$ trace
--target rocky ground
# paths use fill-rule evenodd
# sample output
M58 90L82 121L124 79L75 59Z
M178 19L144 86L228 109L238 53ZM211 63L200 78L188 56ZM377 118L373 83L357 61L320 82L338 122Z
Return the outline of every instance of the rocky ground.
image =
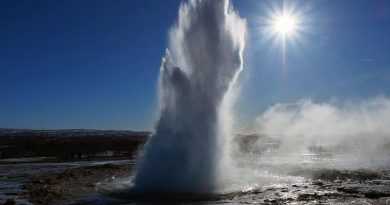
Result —
M298 170L290 174L295 175L304 176L305 180L301 183L284 187L274 188L270 187L262 192L266 197L262 202L265 204L379 204L390 204L390 176L388 170L373 171L371 170L339 170L325 169L323 170Z
M86 197L93 197L93 195L98 195L99 186L102 182L120 177L126 176L132 171L133 167L132 165L123 165L105 164L105 165L89 167L82 167L68 170L58 173L49 172L32 176L30 182L26 183L23 188L27 190L26 195L20 196L28 199L35 204L66 204L75 202L75 199Z
M298 169L291 172L290 175L304 178L301 183L265 186L242 192L238 192L226 194L187 198L181 198L180 201L173 201L171 196L167 202L164 198L159 198L154 201L150 198L146 198L128 199L124 201L119 201L111 202L104 199L99 191L102 183L122 177L128 176L133 170L133 165L119 165L108 164L104 165L89 167L81 167L58 172L50 172L33 175L29 177L29 181L22 187L27 191L16 198L25 198L35 204L93 204L100 200L100 204L118 204L119 202L129 204L143 204L148 201L148 204L183 204L217 204L221 203L234 204L373 204L377 205L386 204L390 204L390 170L346 170L324 169L306 169L302 170ZM13 204L13 200L9 200L4 204ZM90 201L94 198L98 200Z

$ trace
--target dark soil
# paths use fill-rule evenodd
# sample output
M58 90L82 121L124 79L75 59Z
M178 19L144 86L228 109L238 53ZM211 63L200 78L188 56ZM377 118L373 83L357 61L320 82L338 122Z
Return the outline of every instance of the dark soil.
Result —
M81 130L42 131L36 130L13 130L6 132L3 130L0 134L0 159L44 157L43 161L52 161L59 162L87 160L125 159L132 158L137 151L147 140L150 133L146 132L116 131ZM0 163L20 163L20 161L15 162L7 160L0 160Z

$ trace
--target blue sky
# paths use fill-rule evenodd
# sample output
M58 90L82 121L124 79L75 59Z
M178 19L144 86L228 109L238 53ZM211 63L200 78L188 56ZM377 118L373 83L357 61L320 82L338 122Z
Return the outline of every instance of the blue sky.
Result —
M78 1L74 0L41 1L4 0L0 2L0 127L49 129L64 128L84 128L150 130L156 117L156 92L158 75L161 58L167 44L167 31L175 21L180 0L155 1L151 0L93 0ZM281 63L281 50L264 30L264 24L270 17L270 10L281 5L283 1L234 0L233 4L243 18L247 18L249 31L245 59L245 69L240 78L241 93L236 109L237 117L241 122L250 121L264 111L267 107L279 102L294 102L302 98L308 97L318 102L326 102L336 98L340 100L358 100L380 96L390 96L390 0L352 0L348 1L328 0L293 1L294 12L302 14L302 31L297 39L287 39L285 68Z

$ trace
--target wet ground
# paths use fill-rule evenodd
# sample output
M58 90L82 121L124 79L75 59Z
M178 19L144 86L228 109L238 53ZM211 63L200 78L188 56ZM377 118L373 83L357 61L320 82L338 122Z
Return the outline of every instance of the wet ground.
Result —
M57 163L26 163L26 161L19 161L22 163L4 164L0 164L0 204L13 200L17 204L65 204L70 203L76 199L92 195L98 194L95 186L102 181L115 179L115 176L127 176L131 171L134 165L133 160L116 160L114 161L88 161Z
M83 162L61 163L32 163L0 165L0 202L4 203L7 199L14 199L17 204L390 204L390 162L388 156L361 159L356 156L326 156L301 154L297 155L261 157L254 155L239 156L237 161L241 168L236 173L237 178L231 187L238 187L239 183L242 187L216 194L207 194L195 195L191 194L171 195L142 195L133 196L120 193L114 197L107 195L107 187L119 184L129 183L129 177L134 172L135 161L127 161Z

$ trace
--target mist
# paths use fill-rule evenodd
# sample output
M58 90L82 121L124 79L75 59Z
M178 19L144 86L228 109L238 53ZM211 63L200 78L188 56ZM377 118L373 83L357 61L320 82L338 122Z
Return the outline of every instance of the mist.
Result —
M377 98L368 99L357 102L350 102L338 103L334 102L322 103L317 103L310 99L302 99L295 103L284 104L280 103L274 105L270 107L256 119L254 128L257 133L279 139L281 143L281 152L288 153L311 151L316 148L322 151L335 154L373 155L384 153L389 153L390 141L390 99L386 97L375 97Z

